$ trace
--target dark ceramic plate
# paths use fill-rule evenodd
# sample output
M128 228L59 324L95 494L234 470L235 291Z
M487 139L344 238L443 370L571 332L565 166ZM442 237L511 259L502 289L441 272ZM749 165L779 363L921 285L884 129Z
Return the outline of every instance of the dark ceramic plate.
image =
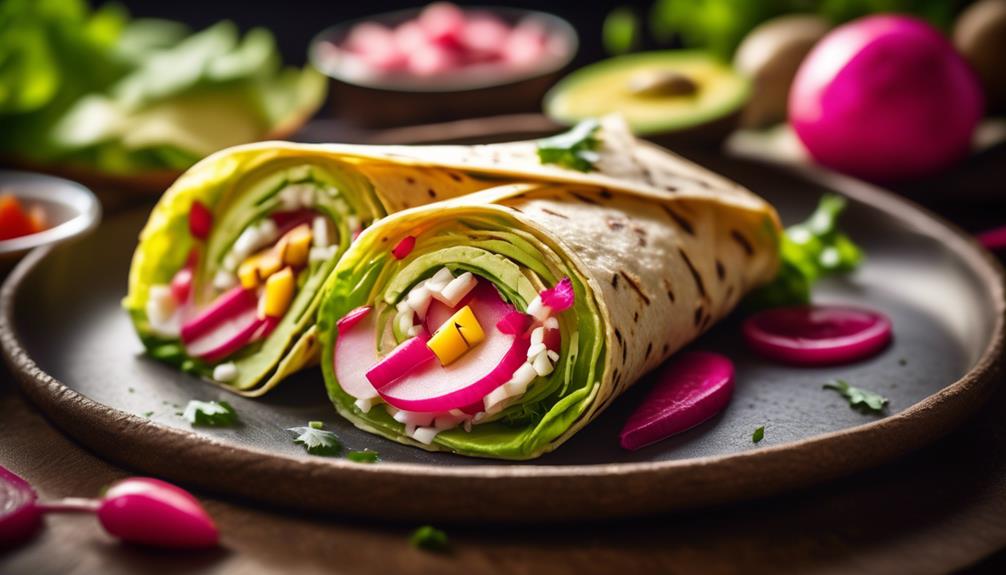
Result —
M372 517L423 520L549 520L641 514L765 495L841 476L906 453L946 433L980 405L992 387L1002 358L1004 307L1002 274L993 260L960 233L907 202L852 180L814 172L799 174L749 162L721 159L706 162L710 167L740 181L775 204L788 224L806 216L824 191L839 191L854 199L842 224L870 256L860 272L852 278L823 282L816 293L820 301L858 303L885 311L894 320L895 341L883 354L857 364L824 369L784 367L752 355L739 339L736 318L726 321L692 346L729 354L737 366L737 393L725 413L687 433L634 453L621 451L616 440L620 427L647 387L645 379L558 451L529 463L508 463L428 453L358 431L337 416L327 402L319 371L303 372L263 399L247 400L146 359L119 302L124 293L130 256L146 213L135 212L109 220L97 233L78 243L32 254L11 276L3 289L0 334L7 359L26 393L69 435L109 458L140 471L219 492L290 507ZM351 449L376 449L383 461L370 465L306 455L286 429L310 420L324 420ZM177 414L189 399L225 399L234 405L244 423L233 430L194 430ZM886 417L859 414L821 384L838 377L887 395L891 402ZM765 440L755 446L750 437L758 426L765 426Z

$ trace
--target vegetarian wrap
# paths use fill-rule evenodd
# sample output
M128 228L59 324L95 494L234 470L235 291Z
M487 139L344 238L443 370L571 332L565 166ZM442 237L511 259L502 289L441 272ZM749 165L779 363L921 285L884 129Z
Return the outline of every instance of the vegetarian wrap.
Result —
M520 176L523 182L508 183L478 193L393 214L365 230L346 252L325 285L317 318L323 371L329 395L339 413L363 429L405 444L475 456L526 460L552 450L581 429L636 380L725 316L748 291L773 279L779 266L779 223L774 208L746 190L658 148L635 142L623 129L608 126L595 134L574 132L544 145L513 144L503 162L481 148L444 148L440 162L479 178ZM542 160L557 160L576 169L541 164Z
M326 145L303 145L269 142L228 149L209 157L190 169L161 197L141 234L130 271L126 308L149 355L248 395L261 395L291 373L318 360L313 327L320 287L344 251L362 230L388 213L498 185L498 180L481 180L462 171L396 157L396 148Z
M262 395L286 376L318 360L314 326L319 289L344 251L362 230L387 214L527 178L526 167L561 174L570 170L541 166L531 142L476 146L389 146L315 145L268 142L232 148L212 155L191 168L163 195L142 232L133 260L124 304L149 355L246 395ZM605 146L602 172L620 175L632 146ZM628 137L622 124L600 130L612 144ZM471 166L497 166L492 170L467 168ZM521 168L501 170L501 165Z

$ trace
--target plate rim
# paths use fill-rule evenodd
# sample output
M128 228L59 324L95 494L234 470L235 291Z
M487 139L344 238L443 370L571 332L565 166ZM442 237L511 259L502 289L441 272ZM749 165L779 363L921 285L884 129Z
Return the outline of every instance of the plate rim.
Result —
M195 432L164 425L92 400L53 377L36 364L22 344L13 321L14 305L20 284L55 248L39 247L20 262L0 288L0 348L22 391L47 415L51 423L98 453L129 466L220 492L213 481L190 471L206 465L198 460L207 449L215 453L223 467L233 469L249 468L279 477L295 466L306 473L358 488L380 480L392 482L390 493L404 495L408 484L420 478L443 480L442 491L484 485L459 499L469 503L496 490L499 481L519 480L546 483L577 493L568 482L577 481L592 489L624 487L627 495L603 497L600 505L585 509L536 508L543 503L540 494L510 508L478 516L514 521L629 516L764 496L844 476L916 450L951 431L988 399L1003 363L1006 340L1006 275L998 261L960 228L914 202L871 184L812 166L791 166L786 170L881 211L943 242L991 294L996 318L991 337L971 369L955 381L896 414L862 424L797 440L736 453L663 461L561 465L527 464L519 461L475 466L439 466L434 464L387 462L367 466L341 459L286 455L226 442ZM784 480L756 486L739 495L718 483L688 494L664 494L641 505L627 499L657 478L681 487L699 481L727 481L737 473L756 478L781 473L789 474ZM385 516L398 518L433 517L465 521L466 506L455 507L419 514L422 505L414 502ZM264 501L319 510L309 501L292 501L288 494L262 494L237 483L225 492ZM107 430L89 427L95 423L120 429L145 430L127 442L104 444L100 439ZM143 452L181 446L191 447L168 464L144 457ZM372 510L355 502L336 502L325 509L372 517ZM818 455L822 449L831 454L824 463ZM559 499L586 501L568 493ZM931 425L935 416L942 425Z

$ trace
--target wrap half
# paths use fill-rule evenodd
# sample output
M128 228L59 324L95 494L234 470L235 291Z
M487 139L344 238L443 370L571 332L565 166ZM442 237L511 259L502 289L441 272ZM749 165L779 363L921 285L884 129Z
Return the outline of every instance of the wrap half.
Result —
M490 458L530 459L554 449L597 416L630 385L727 314L748 291L773 279L778 267L779 220L772 206L740 187L660 149L636 142L620 128L608 126L602 133L596 172L584 173L539 164L533 144L512 144L503 163L482 148L443 148L442 166L465 169L472 178L522 179L471 195L396 213L368 228L343 256L325 286L317 318L323 371L330 398L339 413L362 429L422 448ZM391 249L404 242L412 247L406 254Z

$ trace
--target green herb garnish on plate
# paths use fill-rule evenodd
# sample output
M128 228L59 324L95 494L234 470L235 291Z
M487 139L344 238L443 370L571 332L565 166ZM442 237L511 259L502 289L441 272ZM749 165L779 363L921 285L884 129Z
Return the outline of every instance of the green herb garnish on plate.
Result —
M765 430L765 426L760 426L755 429L752 435L752 442L756 444L764 439Z
M811 299L811 288L821 278L853 271L860 265L864 257L862 252L845 233L838 228L838 219L845 209L847 201L840 196L829 194L822 197L816 210L807 220L786 229L780 240L781 267L775 279L770 283L754 291L745 298L745 307L752 311L793 305L808 304Z
M367 449L363 450L357 451L351 451L347 453L346 458L351 461L359 463L374 463L380 460L378 452Z
M219 427L228 427L236 425L238 421L237 413L230 404L224 401L210 401L206 402L195 400L190 400L181 415L194 426Z
M428 551L445 552L449 550L450 546L449 539L445 532L430 525L425 525L416 529L410 536L410 542L414 547Z
M599 158L597 151L601 141L595 135L601 124L595 119L587 119L578 123L570 130L545 139L537 140L537 153L542 164L555 164L563 167L585 172L591 171Z
M888 403L888 399L874 392L852 386L844 380L838 379L826 384L822 388L836 391L845 398L847 399L852 408L865 412L874 413L878 413L882 412Z
M308 426L302 426L289 428L288 431L298 434L293 442L302 445L309 454L323 456L337 456L342 452L343 447L337 436L332 432L322 429L322 423L317 421L311 421Z

